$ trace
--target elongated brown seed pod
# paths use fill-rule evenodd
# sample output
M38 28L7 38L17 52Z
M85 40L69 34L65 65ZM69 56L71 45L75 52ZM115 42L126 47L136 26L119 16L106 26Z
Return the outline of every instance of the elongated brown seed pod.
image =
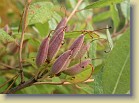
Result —
M44 63L47 58L48 51L50 38L49 36L45 38L42 42L39 48L38 53L36 59L36 64L38 67Z
M84 34L81 34L74 42L70 47L69 50L73 50L73 52L71 56L71 58L74 58L78 53L83 43L84 39Z
M68 50L65 52L61 55L60 55L53 65L51 70L50 73L51 75L58 74L60 72L61 72L62 69L66 64L70 57L72 53L72 51L70 50Z
M90 47L90 43L84 44L86 43L83 43L80 50L76 56L75 59L81 59L89 49Z
M74 65L70 67L66 70L65 69L64 73L72 76L77 74L83 71L86 67L88 65L91 63L91 59L87 59L85 60L80 63Z
M62 27L65 27L67 23L67 17L64 17L58 24L56 28L56 30Z
M66 26L67 22L67 18L66 17L62 19L58 24L54 32L50 41L50 43L55 40L55 39L59 34L62 30L63 32L63 30Z
M50 61L55 57L57 53L60 48L61 44L62 46L62 42L64 39L64 30L62 30L59 34L55 39L55 40L51 42L48 50L48 56L47 60Z

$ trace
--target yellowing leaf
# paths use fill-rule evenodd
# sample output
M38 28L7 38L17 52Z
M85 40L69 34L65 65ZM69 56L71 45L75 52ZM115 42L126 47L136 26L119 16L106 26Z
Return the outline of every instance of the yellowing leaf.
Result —
M92 74L92 68L89 64L86 69L80 73L78 74L73 77L71 76L67 76L67 81L71 83L76 83L83 82L90 78Z

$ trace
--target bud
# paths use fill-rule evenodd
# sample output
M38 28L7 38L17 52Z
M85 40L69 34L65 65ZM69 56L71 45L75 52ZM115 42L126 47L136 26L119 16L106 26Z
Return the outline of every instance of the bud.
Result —
M83 34L79 36L74 42L69 49L69 50L73 50L73 52L71 56L71 58L74 58L78 53L83 43L84 39L84 35Z
M70 67L66 70L63 72L66 74L73 76L83 71L91 62L91 60L89 59L87 59L85 60L80 63L74 65Z
M9 33L10 29L8 25L9 24L6 24L3 29L4 29L5 32Z
M27 0L29 4L33 1L31 0Z
M49 36L43 40L40 46L36 59L36 64L38 67L44 63L47 58L48 51L50 38Z
M60 32L63 31L63 30L66 26L67 22L67 18L63 18L57 26L50 41L50 43L55 40L55 38L60 34L58 33L62 33Z
M54 58L60 48L61 45L63 40L64 40L64 30L62 30L55 39L55 40L51 42L48 50L48 56L47 60L50 61L53 59L53 56Z
M13 54L15 54L19 52L19 46L15 45L15 43L10 43L8 46L8 51L7 49L8 53ZM27 39L23 41L23 48L22 46L23 49L26 48L28 41L28 39Z
M75 59L81 59L89 49L90 47L90 43L84 44L86 43L83 43L80 50L76 56Z
M66 64L68 60L69 60L72 53L72 52L73 51L69 50L65 52L61 55L60 55L53 65L51 70L50 74L55 75L53 74L58 74L60 71L61 73L61 71Z

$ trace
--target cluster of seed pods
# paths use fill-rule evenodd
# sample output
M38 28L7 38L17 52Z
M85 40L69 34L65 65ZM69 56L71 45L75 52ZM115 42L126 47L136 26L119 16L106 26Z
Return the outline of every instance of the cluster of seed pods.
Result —
M69 66L71 62L72 61L76 60L80 60L86 53L89 49L90 47L90 43L85 44L84 41L85 36L86 35L82 34L78 37L77 38L67 50L57 58L54 57L58 56L57 55L57 51L58 52L61 46L64 39L64 33L67 23L67 17L63 18L57 26L51 38L50 37L49 35L43 40L38 51L38 53L36 59L36 65L39 67L47 61L49 63L55 58L55 60L56 59L52 65L51 69L50 70L50 74L53 75L57 74L61 72L62 72L69 75L75 75L79 73L85 69L90 63L91 65L91 59L86 59L78 63L71 66Z

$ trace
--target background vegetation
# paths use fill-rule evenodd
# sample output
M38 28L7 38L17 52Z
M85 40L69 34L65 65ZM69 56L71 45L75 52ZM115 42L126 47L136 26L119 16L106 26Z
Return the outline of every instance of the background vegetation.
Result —
M100 38L105 38L103 39L95 40L91 45L89 52L90 58L95 59L92 62L94 69L91 79L93 78L94 80L93 82L72 84L64 85L53 85L47 84L35 85L27 87L15 93L28 94L130 94L130 1L128 0L84 0L79 7L78 10L68 22L69 32L66 32L65 37L69 39L74 39L80 35L81 33L70 31L91 30L91 31L110 26L112 27L112 29L106 30L97 31L96 34L98 34ZM23 46L23 50L22 54L24 62L23 63L24 67L25 79L27 80L34 76L37 69L34 58L36 58L36 54L38 50L40 44L43 38L47 36L51 30L54 30L58 23L65 15L69 16L79 0L32 0L30 7L30 12L29 12L27 25L28 25L25 35ZM19 69L19 58L18 56L19 50L16 43L18 43L20 39L21 35L21 29L18 34L18 29L20 21L25 4L25 0L0 0L0 62L0 92L5 91L13 82L12 88L20 84L20 78L19 76L15 82L11 81L2 86L5 82L13 78L18 73ZM59 77L53 77L51 82L59 82L61 81ZM9 27L8 31L3 31L7 24ZM90 37L86 37L86 41L90 41L91 39ZM42 5L40 7L33 6L36 4ZM95 58L100 58L96 60ZM77 79L82 79L81 77ZM109 52L107 53L103 51Z

